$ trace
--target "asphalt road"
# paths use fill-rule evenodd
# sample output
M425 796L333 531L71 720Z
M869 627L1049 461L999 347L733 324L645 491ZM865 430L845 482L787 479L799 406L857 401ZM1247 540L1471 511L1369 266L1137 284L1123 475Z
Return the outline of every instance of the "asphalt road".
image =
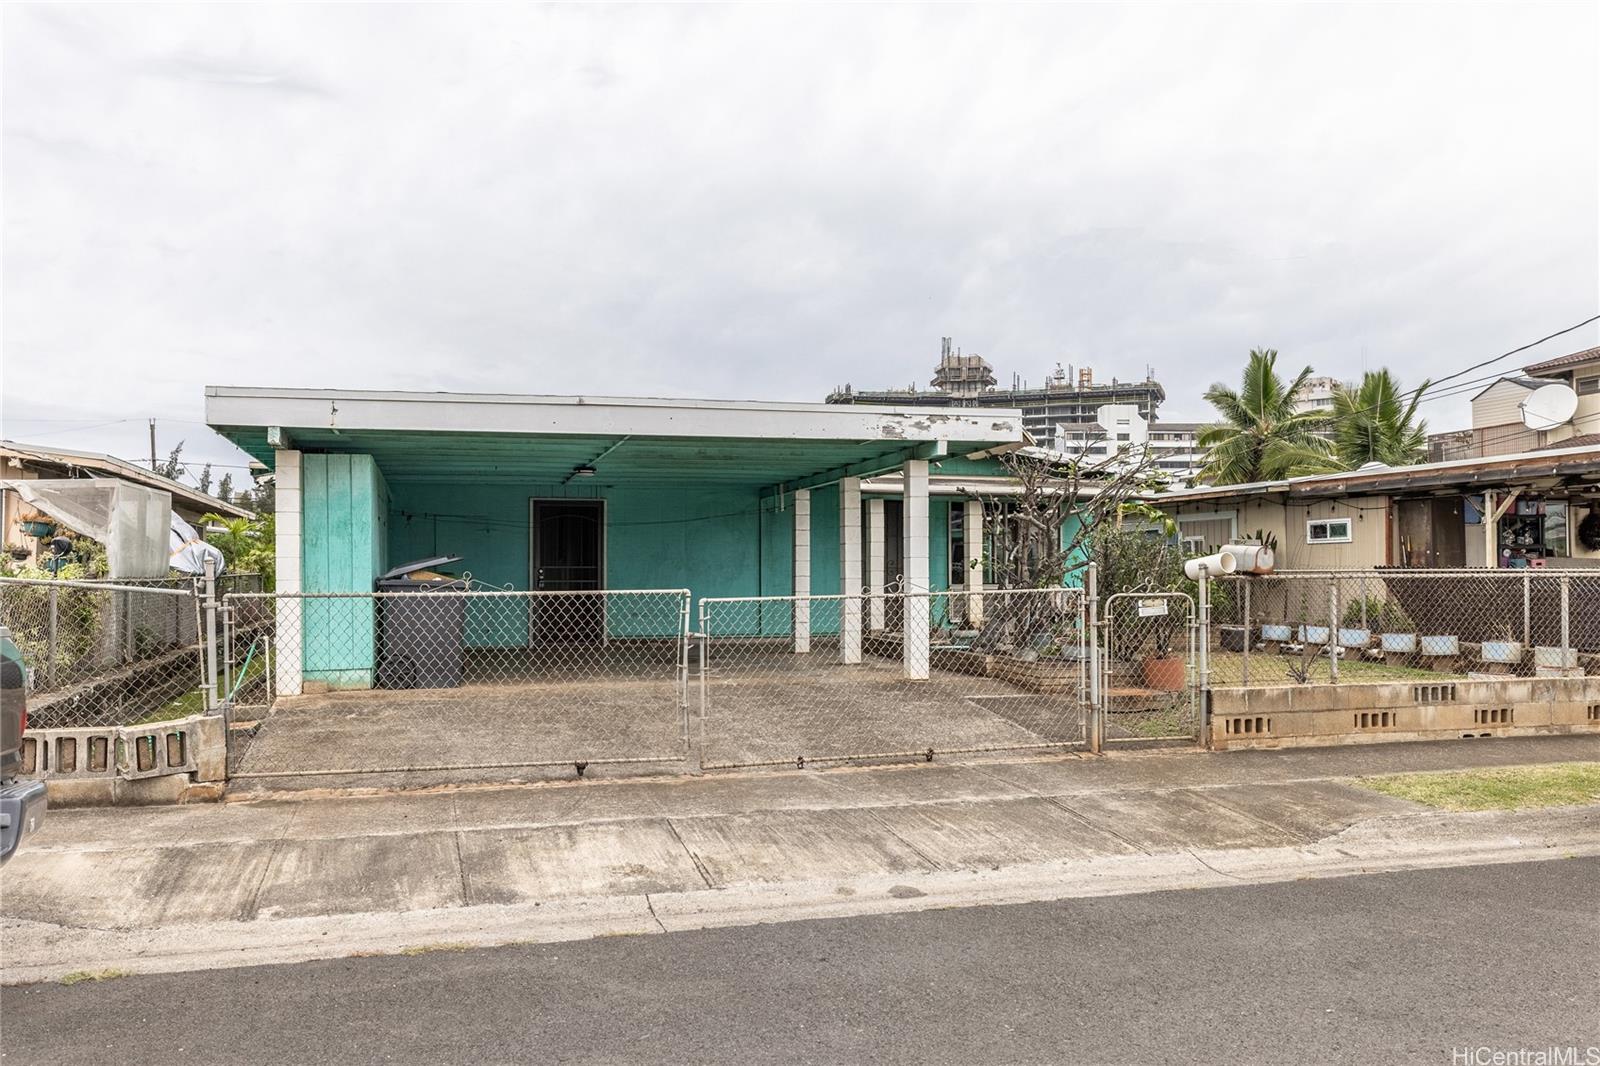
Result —
M1600 859L1558 859L1536 863L820 921L567 943L160 975L0 990L0 1058L8 1064L514 1062L832 1063L1154 1062L1451 1062L1454 1048L1512 1049L1600 1043Z

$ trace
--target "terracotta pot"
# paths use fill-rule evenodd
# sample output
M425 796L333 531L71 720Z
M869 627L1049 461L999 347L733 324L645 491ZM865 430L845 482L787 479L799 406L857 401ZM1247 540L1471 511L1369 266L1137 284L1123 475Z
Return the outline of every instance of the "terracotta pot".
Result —
M1166 656L1168 657L1150 657L1143 660L1142 667L1146 687L1160 691L1182 691L1186 685L1186 659L1182 657Z

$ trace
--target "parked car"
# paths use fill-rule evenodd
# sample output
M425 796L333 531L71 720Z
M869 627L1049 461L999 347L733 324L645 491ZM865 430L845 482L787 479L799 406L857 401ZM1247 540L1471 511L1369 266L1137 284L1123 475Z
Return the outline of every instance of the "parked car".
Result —
M22 763L22 739L27 727L28 674L22 653L8 628L0 625L0 864L4 864L15 852L24 838L37 830L43 822L47 807L46 787L43 781L27 781L20 778Z

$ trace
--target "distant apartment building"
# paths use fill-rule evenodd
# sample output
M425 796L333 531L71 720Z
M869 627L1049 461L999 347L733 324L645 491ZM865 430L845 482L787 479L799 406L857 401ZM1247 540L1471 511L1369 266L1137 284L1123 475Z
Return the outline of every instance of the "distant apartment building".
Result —
M1196 478L1205 461L1205 451L1197 444L1197 435L1204 424L1188 422L1147 421L1134 404L1106 404L1099 409L1095 427L1061 425L1058 429L1054 447L1065 454L1084 457L1092 463L1104 462L1119 454L1130 464L1147 459L1155 469L1177 482Z
M1294 406L1297 413L1312 411L1329 413L1333 410L1335 393L1345 385L1338 378L1327 376L1316 376L1307 379L1295 396Z
M848 383L826 396L827 403L909 406L963 406L1021 408L1026 430L1040 446L1055 447L1061 426L1073 431L1099 432L1098 411L1107 404L1131 406L1145 421L1153 421L1166 393L1147 370L1144 381L1124 382L1114 378L1108 383L1095 381L1092 368L1056 365L1040 386L1032 386L1015 375L1010 388L998 388L992 365L976 354L964 354L953 347L951 338L943 338L940 358L928 389L911 386L900 389L858 390Z

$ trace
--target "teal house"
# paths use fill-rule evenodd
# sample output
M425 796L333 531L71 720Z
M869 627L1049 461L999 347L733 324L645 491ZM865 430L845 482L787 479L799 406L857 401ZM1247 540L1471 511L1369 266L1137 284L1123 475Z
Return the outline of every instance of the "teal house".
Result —
M453 555L475 589L570 591L685 589L693 609L705 597L777 597L984 589L984 502L1003 499L1010 484L995 456L1027 445L1019 410L564 396L537 396L213 387L206 394L208 424L273 470L276 485L278 610L292 594L371 592L379 575L410 560ZM355 688L373 684L371 611L359 615L352 600L348 619L333 605L305 623L299 645L277 648L278 690L295 693L306 679ZM512 646L538 638L531 620L499 611L491 624L467 624L467 644ZM624 606L605 612L605 636L646 636L660 622L630 615ZM882 627L881 611L875 606L862 625Z

